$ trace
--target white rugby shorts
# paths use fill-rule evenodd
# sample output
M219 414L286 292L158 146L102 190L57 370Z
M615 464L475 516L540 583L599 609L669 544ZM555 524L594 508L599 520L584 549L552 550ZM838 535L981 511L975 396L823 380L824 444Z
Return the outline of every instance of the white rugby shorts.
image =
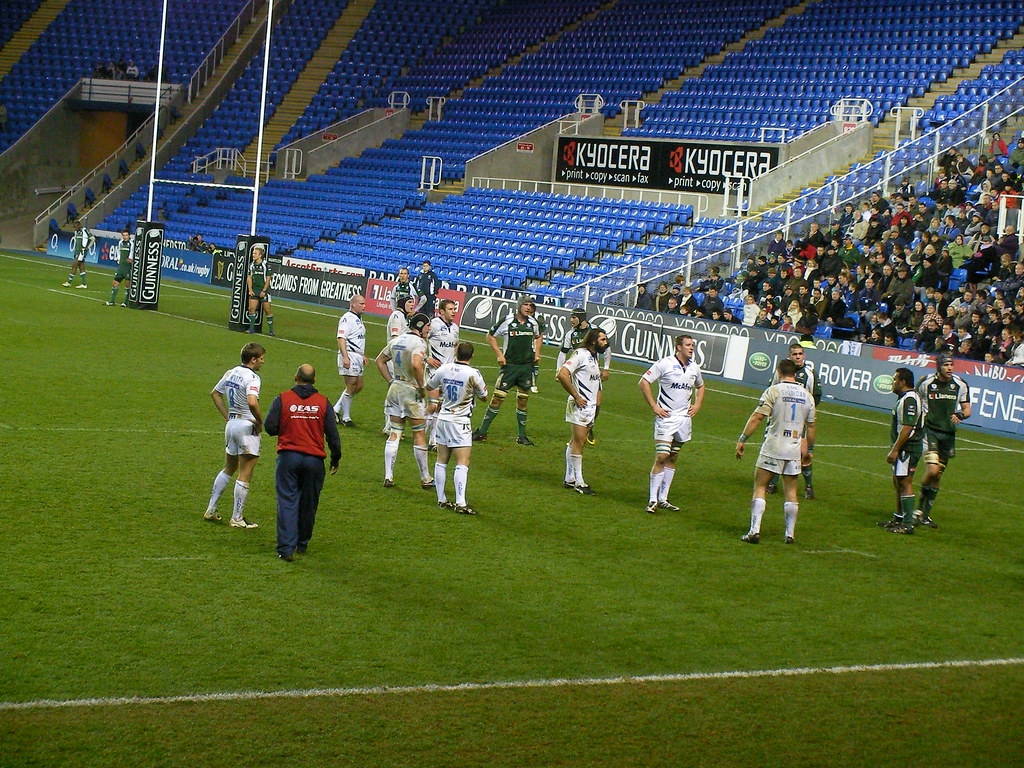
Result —
M468 448L472 446L472 426L469 421L459 422L437 419L434 430L434 442L438 445L453 448Z
M799 459L795 460L779 459L760 454L756 463L756 467L781 475L795 476L801 474L801 463Z
M692 418L688 415L688 408L671 411L667 417L656 417L654 428L654 438L656 442L663 442L684 443L690 441L692 434Z
M580 408L570 396L567 400L565 415L565 421L572 424L589 427L593 424L596 416L596 405L588 405Z
M233 418L228 420L225 429L225 449L227 454L232 456L243 455L260 456L260 436L254 433L254 423L245 418Z
M385 413L389 416L399 418L407 418L421 420L425 420L426 416L425 402L419 396L414 387L403 382L393 381L389 388L385 402Z
M349 358L350 366L346 369L343 364L343 356L339 353L337 359L339 375L346 376L360 377L364 375L364 367L363 356L359 354L349 354Z

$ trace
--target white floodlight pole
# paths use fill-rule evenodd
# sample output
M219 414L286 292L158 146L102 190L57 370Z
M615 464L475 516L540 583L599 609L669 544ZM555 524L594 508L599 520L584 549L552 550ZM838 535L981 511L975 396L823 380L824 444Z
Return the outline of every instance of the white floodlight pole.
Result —
M256 170L254 186L251 225L250 235L256 235L256 230L262 158L267 87L274 5L273 0L269 0L264 54L265 58L262 80L260 113L257 146Z
M161 96L166 27L168 0L163 0L157 77L156 86L156 94L153 119L153 139L150 160L149 187L147 213L147 221L153 221L154 184L159 123L159 112Z

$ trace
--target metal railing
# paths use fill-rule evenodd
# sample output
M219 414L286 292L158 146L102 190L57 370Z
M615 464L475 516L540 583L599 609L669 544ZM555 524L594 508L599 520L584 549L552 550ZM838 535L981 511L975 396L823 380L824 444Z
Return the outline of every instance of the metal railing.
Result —
M246 170L246 162L242 153L236 148L223 147L217 148L206 154L195 158L192 163L192 172L198 174L207 173L209 169L221 170L226 169L237 171L244 175Z
M980 104L895 150L882 154L863 166L856 166L843 176L835 177L819 189L806 193L792 201L766 210L749 219L741 219L726 227L647 256L562 291L561 298L582 291L584 300L588 302L600 283L611 277L636 278L633 285L604 292L603 303L621 300L636 289L636 283L655 281L678 273L684 265L688 276L699 263L730 262L735 269L745 252L750 253L778 229L782 229L787 238L792 227L812 222L827 223L838 206L858 202L871 191L886 190L894 176L911 174L916 169L924 168L923 174L931 184L936 159L951 148L969 145L972 140L985 135L1011 118L1024 115L1024 76L1014 81ZM674 268L643 277L643 266L651 260L685 254L685 258ZM914 146L931 147L926 157L906 164L897 154ZM695 246L730 236L733 241L729 246L697 256ZM748 238L743 231L751 229L751 223L758 220L777 222L778 226L758 231ZM844 195L840 189L849 182L855 182L854 191ZM858 174L870 176L868 183L858 186L855 181ZM979 127L976 131L969 127L976 119ZM823 196L828 200L824 204L817 199Z
M199 65L189 82L187 96L187 102L191 103L223 59L227 49L237 41L241 35L242 31L252 20L259 8L264 4L267 0L249 0L229 25L228 28Z
M142 103L148 106L156 102L156 82L87 78L79 80L80 91L78 97L84 101L97 101L122 104ZM183 87L177 83L162 83L160 103L165 106L170 103Z
M667 203L679 205L691 205L699 215L708 212L710 202L707 195L699 193L681 192L662 190L544 181L487 177L472 177L470 186L496 189L522 191L545 192L573 196L592 196L617 200L642 200L648 202ZM645 196L639 199L636 195ZM653 200L643 198L653 197Z

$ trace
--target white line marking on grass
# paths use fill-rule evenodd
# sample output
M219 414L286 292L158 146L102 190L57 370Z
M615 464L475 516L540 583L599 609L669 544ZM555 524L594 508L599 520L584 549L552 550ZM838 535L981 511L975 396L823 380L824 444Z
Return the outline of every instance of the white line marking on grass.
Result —
M712 680L774 678L880 672L997 667L1024 665L1024 658L1012 658L817 667L809 667L629 676L605 678L562 678L535 680L401 686L384 686L353 688L318 688L271 691L247 691L156 697L107 697L63 700L43 699L21 702L0 702L0 711L63 708L79 708L105 706L142 705L330 697L343 697L404 694L603 686Z
M140 558L141 560L152 561L182 561L203 560L207 560L211 558L211 555L197 555L193 556L145 556Z
M803 554L810 554L814 555L825 554L851 554L874 559L878 557L878 555L851 549L835 548L836 549L822 550L803 550Z

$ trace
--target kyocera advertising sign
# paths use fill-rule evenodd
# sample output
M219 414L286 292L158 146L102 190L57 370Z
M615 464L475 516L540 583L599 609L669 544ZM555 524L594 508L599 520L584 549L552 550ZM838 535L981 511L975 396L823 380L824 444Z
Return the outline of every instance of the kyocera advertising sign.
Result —
M646 188L722 195L727 178L753 179L766 173L778 165L779 148L771 145L749 145L627 139L612 139L565 136L559 138L555 163L555 182Z

